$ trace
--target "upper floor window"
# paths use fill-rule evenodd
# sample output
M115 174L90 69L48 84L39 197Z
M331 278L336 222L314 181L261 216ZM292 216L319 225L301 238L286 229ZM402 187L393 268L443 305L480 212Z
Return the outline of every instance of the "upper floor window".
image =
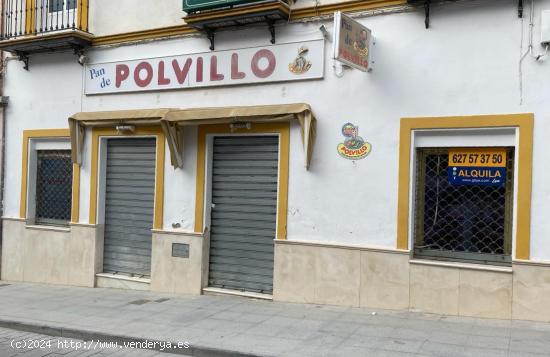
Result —
M48 12L52 13L53 12L58 12L63 11L72 10L76 9L76 1L78 0L50 0L48 6Z

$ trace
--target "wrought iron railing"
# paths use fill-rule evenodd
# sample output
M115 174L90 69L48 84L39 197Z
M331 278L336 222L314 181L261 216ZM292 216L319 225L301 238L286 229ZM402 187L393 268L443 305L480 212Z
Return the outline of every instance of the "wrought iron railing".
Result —
M89 4L88 0L2 0L1 32L0 36L0 40L6 40L26 36L66 30L79 30L88 32L88 17Z

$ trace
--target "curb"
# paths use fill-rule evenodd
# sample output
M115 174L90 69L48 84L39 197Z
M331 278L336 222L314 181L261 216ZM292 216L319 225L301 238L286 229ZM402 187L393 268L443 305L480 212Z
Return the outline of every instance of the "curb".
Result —
M191 345L187 348L177 348L177 343L170 341L165 341L121 335L117 335L89 330L70 328L27 322L16 321L0 319L0 327L21 331L57 337L87 341L115 342L120 344L137 343L146 343L153 344L153 348L142 348L144 349L153 350L164 353L168 353L187 356L208 357L259 357L257 355L207 347ZM174 347L161 349L160 343L166 344L171 343Z

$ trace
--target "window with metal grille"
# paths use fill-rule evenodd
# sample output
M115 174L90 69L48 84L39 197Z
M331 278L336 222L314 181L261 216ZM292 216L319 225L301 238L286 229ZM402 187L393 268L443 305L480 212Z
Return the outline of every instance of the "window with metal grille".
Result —
M72 192L72 176L73 174L70 150L37 150L37 157L36 188L36 203L35 222L38 224L56 224L63 225L68 224L71 218Z
M511 264L514 157L514 148L506 148L507 155L505 182L500 186L450 184L448 167L449 161L449 148L418 148L417 153L417 171L415 193L415 207L414 256L434 259L497 264Z

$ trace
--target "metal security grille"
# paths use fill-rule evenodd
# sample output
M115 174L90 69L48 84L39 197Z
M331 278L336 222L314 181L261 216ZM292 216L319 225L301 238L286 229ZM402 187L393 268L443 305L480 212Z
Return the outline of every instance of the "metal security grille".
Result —
M276 226L278 164L278 136L240 136L238 137L220 137L214 139L213 171L212 180L212 202L209 286L264 293L272 293L273 275L274 242Z
M37 155L36 194L36 200L35 221L39 224L67 224L71 218L73 165L72 164L70 150L38 150Z
M104 260L104 272L121 273L133 276L150 276L150 272L152 237L151 230L153 226L155 177L156 143L155 138L137 138L135 139L109 139L107 145L107 157L105 211Z
M414 255L420 257L428 257L437 259L507 264L511 262L511 237L514 160L514 148L507 148L507 159L506 182L504 186L451 185L448 180L448 149L418 149L415 215L415 240Z

